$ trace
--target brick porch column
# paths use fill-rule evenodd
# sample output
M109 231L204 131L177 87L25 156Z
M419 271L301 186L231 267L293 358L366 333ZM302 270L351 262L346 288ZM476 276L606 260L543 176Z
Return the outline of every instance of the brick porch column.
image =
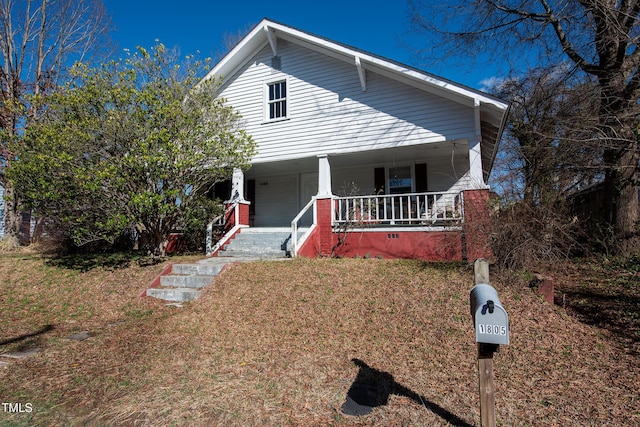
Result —
M230 208L234 203L238 203L238 209L230 212L226 219L227 229L229 229L236 225L249 226L249 208L250 202L244 199L244 174L242 170L238 168L234 168L232 178L232 185L231 189L230 200L224 202L225 210Z
M333 215L333 198L330 196L328 197L318 197L316 200L316 224L319 242L319 255L324 256L330 256L332 251L333 243L332 223Z
M225 210L229 209L235 203L239 204L237 208L228 213L225 219L226 229L230 229L237 225L245 226L249 226L249 209L250 201L239 201L235 202L231 201L224 202Z
M489 189L464 190L464 239L466 250L466 257L468 261L474 261L479 258L489 259L493 255L489 244L490 229L489 206Z

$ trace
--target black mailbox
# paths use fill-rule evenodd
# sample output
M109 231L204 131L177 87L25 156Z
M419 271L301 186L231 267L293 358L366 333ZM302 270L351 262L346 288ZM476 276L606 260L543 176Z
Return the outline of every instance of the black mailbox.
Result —
M495 344L509 344L509 328L508 315L502 306L495 289L491 286L487 284L478 284L471 289L470 296L470 302L471 314L473 318L476 335L476 342L480 343Z

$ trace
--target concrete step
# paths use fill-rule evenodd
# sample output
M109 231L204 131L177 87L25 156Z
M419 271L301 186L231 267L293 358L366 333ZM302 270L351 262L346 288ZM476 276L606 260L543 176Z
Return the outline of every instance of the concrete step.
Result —
M217 257L210 258L193 263L181 264L174 264L169 274L156 278L155 286L159 286L146 289L146 295L172 302L182 302L196 300L201 294L201 289L211 284L217 274L223 269L225 265L234 262L245 262L266 259L285 259L291 245L290 239L291 233L290 229L285 227L280 229L262 228L250 228L244 229L239 233L219 252ZM304 235L305 229L299 229L299 236Z
M257 243L250 244L246 243L240 244L231 243L224 248L240 251L250 252L253 251L257 252L264 251L278 251L282 252L286 249L280 245L264 245Z
M225 251L237 252L252 253L259 253L263 252L267 253L270 252L284 254L285 250L280 246L254 245L237 245L231 244L224 247Z
M173 275L162 276L160 279L160 285L170 287L177 287L200 288L207 286L213 281L215 275Z
M195 300L200 297L201 291L191 288L149 288L146 292L147 296L149 296L168 301L182 302L191 301Z
M157 279L159 287L148 288L145 295L168 301L179 302L191 301L197 299L201 294L201 289L211 284L215 277L222 269L227 262L218 261L214 262L204 262L200 261L195 263L177 264L172 265L170 274L162 275Z
M220 256L242 257L275 258L279 258L286 257L290 252L292 247L291 236L291 230L289 227L269 228L270 227L260 228L252 227L244 229L225 245L223 249L219 252ZM301 228L297 230L299 238L303 236L308 230L308 228Z
M259 259L283 258L286 257L286 252L283 250L270 250L262 248L253 250L251 249L246 249L246 250L230 248L226 248L219 252L219 256L223 257L238 258L245 258L249 257Z
M238 236L229 242L238 246L255 246L253 245L265 246L280 247L289 241L288 237L279 238L275 239L266 239L250 237L242 237Z
M179 275L201 275L214 276L218 274L221 270L224 264L220 265L207 264L200 262L201 263L181 264L174 264L172 267L172 274Z
M275 235L271 236L255 235L243 235L243 233L239 233L231 242L232 244L243 245L265 245L270 246L279 247L285 244L290 240L289 235Z
M287 245L290 239L290 231L286 229L282 231L270 231L270 229L250 229L243 229L241 233L237 234L234 239L229 242L220 253L224 256L233 257L244 257L275 258L281 258L287 256Z

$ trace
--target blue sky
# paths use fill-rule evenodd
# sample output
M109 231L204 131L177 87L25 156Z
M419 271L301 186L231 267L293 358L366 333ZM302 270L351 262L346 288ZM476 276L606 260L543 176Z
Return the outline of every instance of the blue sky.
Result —
M477 89L482 88L482 82L496 76L496 70L487 67L476 68L461 66L458 57L455 65L442 62L438 65L419 63L413 50L405 46L415 42L409 31L409 15L407 4L402 0L347 0L297 1L281 0L277 2L246 0L181 0L104 0L104 4L112 17L115 29L111 36L120 48L151 47L157 38L168 47L178 47L184 55L200 51L202 55L212 57L223 49L222 40L225 33L235 33L256 24L264 17L391 59L410 65Z

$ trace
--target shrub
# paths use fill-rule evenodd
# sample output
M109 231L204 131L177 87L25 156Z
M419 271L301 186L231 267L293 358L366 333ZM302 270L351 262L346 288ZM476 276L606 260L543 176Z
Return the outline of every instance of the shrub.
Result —
M208 223L214 218L224 212L224 208L222 204L219 200L212 201L204 196L199 196L190 207L186 209L184 218L183 229L186 249L190 251L196 251L200 252L205 250L206 244L206 235Z
M532 206L522 202L517 202L497 209L492 215L490 240L493 253L499 266L512 269L532 267L541 262L553 262L583 253L587 250L586 242L581 223L577 217L570 215L563 205L557 204L550 206L536 205Z

